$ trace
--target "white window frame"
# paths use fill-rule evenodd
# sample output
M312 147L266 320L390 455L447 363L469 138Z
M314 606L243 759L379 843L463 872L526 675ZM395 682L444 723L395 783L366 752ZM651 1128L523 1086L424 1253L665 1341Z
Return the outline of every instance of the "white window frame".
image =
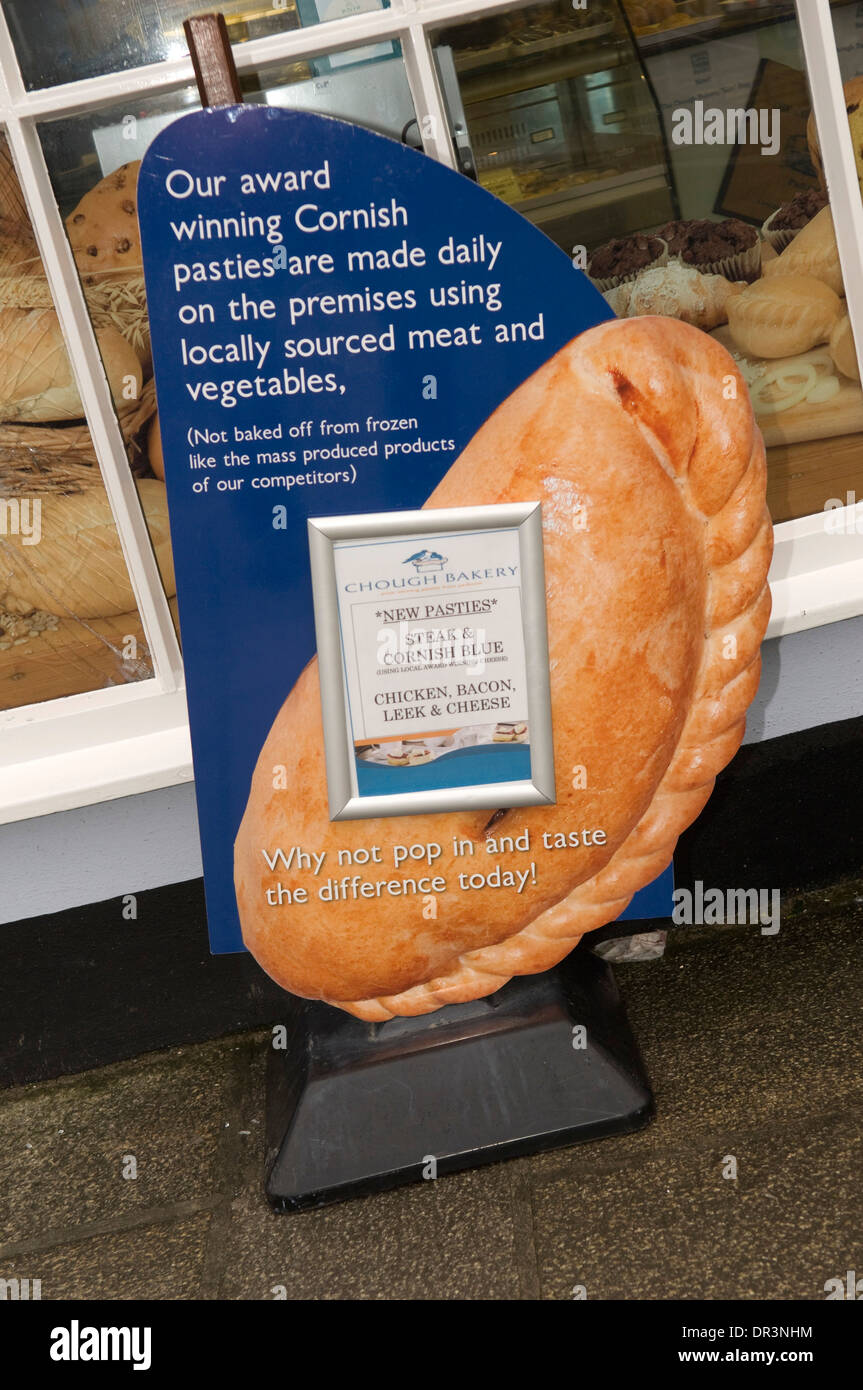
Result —
M191 780L193 775L181 658L76 268L50 182L36 127L40 120L90 111L136 97L170 93L195 82L191 61L187 56L45 89L26 91L4 15L0 10L0 126L5 130L71 358L153 662L153 679L20 707L0 714L0 823L72 808ZM521 7L525 0L392 0L391 7L243 43L233 49L238 70L264 72L286 61L309 59L386 38L400 40L412 98L420 123L425 153L455 168L449 124L433 58L431 32L442 25ZM840 534L828 533L823 513L778 524L772 573L774 607L768 636L776 636L863 614L863 537L854 531L854 506L832 514ZM797 0L798 20L821 141L856 341L863 347L863 214L828 0Z

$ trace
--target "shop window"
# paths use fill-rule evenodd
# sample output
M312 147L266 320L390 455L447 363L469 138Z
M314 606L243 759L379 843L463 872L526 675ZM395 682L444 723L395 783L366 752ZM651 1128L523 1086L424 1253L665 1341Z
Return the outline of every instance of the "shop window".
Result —
M820 47L815 3L787 0L559 0L496 10L496 0L391 0L224 0L245 100L319 111L352 121L447 160L521 211L599 282L619 313L652 311L690 317L729 344L743 367L768 442L769 495L778 541L773 630L789 631L857 613L861 604L849 577L852 544L821 546L822 509L860 493L863 400L848 339L841 278L812 347L736 340L727 301L740 285L768 285L781 252L823 238L823 187L797 15L810 53ZM111 565L116 605L103 617L50 613L65 634L74 626L81 640L72 655L49 656L55 637L0 635L0 702L17 737L4 743L16 771L5 814L32 813L95 798L109 782L115 795L189 777L181 660L137 508L137 483L161 486L137 239L112 221L135 196L115 180L118 169L136 165L161 126L199 104L195 87L175 85L186 49L181 22L207 5L165 0L0 0L10 38L0 68L0 127L6 116L27 197L39 229L54 297L62 309L85 386L93 442L83 419L43 421L0 420L7 442L20 427L32 460L51 442L50 475L73 441L95 486L107 478L150 642L141 629L125 571ZM108 399L94 384L95 352L82 313L86 303L96 332L114 326L141 365L138 396L116 402L118 433ZM13 202L3 204L0 244L1 309L53 308L42 271L21 276L19 248L6 257L8 243L33 241ZM837 0L831 6L844 81L863 75L863 2ZM697 121L698 105L748 113L743 139L679 139L681 110ZM70 220L84 299L63 275L65 252L42 162L42 152L62 219ZM26 769L48 746L64 756L35 799ZM110 746L110 776L91 788L91 749L100 739ZM155 773L119 751L157 735ZM343 25L343 50L320 56L319 23ZM845 186L831 189L847 257L849 201ZM138 647L133 659L101 627L122 620ZM97 238L93 205L99 189L111 193L115 206ZM33 716L16 707L80 692L82 699ZM693 275L719 272L710 297L687 298ZM36 305L14 297L20 279L44 282ZM821 118L830 101L828 77L818 57L816 89ZM170 573L164 532L150 533L163 575ZM14 501L7 468L0 501ZM749 111L762 112L755 129L749 140ZM836 274L828 237L826 272ZM6 159L2 198L11 197ZM785 307L792 323L809 318Z
M132 68L187 55L183 21L209 7L184 0L70 0L63 4L34 4L32 0L5 0L3 5L26 87L36 89ZM300 3L301 16L293 0L224 0L216 7L224 13L232 45L286 31L317 21L315 7ZM51 9L50 22L46 22L45 9Z
M554 4L539 4L446 27L435 34L437 66L450 115L459 168L520 211L569 253L577 242L592 244L673 217L676 208L658 106L648 82L623 10L616 4L594 0L581 9L561 0Z
M161 505L151 512L150 497L164 494L161 439L149 349L149 334L136 210L137 172L146 149L159 130L185 112L199 107L197 91L191 86L166 96L139 98L89 113L40 123L40 135L57 200L66 225L100 347L117 345L113 336L106 340L99 330L102 323L114 323L135 354L134 367L141 377L126 389L137 397L133 405L117 415L127 444L130 465L137 478L154 547L171 553ZM416 129L410 92L397 43L387 43L268 69L265 74L243 78L244 100L326 112L415 143ZM110 378L114 369L112 356L103 352L103 363ZM172 577L166 595L173 600Z
M4 136L0 136L0 710L150 678L153 668L108 499L58 319ZM138 470L154 405L151 390L145 393L139 355L132 344L127 314L107 301L94 308L94 322L104 356L131 467ZM164 484L141 476L139 493L168 590L173 592Z
M827 193L818 163L811 97L793 0L740 4L711 0L676 5L673 0L589 0L578 8L563 0L467 21L435 32L436 56L460 168L532 220L588 271L617 314L656 313L681 317L712 333L732 351L746 380L768 448L768 501L775 522L817 513L863 484L863 405ZM833 6L844 76L863 82L863 3ZM787 280L791 269L807 271L807 284ZM863 127L855 139L862 169Z
M412 99L399 44L391 39L376 45L367 45L321 57L283 63L252 74L240 74L244 101L316 111L358 124L386 135L418 144ZM130 162L138 164L156 133L183 114L200 106L197 89L193 85L155 96L135 95L93 111L39 122L39 132L57 200L64 218L75 211L77 204L99 181Z
M186 0L73 0L61 5L50 4L50 23L46 24L45 5L28 0L3 0L3 6L26 87L31 90L130 69L188 55L183 26L185 20L212 7ZM388 7L388 0L223 0L217 7L224 17L232 46ZM369 53L381 54L385 45L369 45Z

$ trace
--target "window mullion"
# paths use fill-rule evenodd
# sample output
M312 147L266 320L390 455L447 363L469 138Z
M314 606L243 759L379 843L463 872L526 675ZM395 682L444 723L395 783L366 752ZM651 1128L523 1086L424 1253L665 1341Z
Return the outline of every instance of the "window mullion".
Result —
M415 20L408 24L402 34L403 58L424 151L428 155L451 168L456 168L455 153L449 131L449 121L434 59L423 22Z

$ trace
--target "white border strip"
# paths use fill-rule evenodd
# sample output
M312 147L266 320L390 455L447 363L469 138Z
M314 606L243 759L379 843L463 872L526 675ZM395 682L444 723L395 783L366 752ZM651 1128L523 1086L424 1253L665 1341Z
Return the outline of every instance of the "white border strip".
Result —
M33 759L12 769L4 769L0 802L0 825L149 791L193 780L188 727L176 723L167 727L126 738L120 744L80 748ZM177 697L165 696L167 702Z
M857 507L847 506L829 511L779 524L774 528L775 548L769 577L773 601L772 613L766 636L773 638L858 616L863 609L863 517Z

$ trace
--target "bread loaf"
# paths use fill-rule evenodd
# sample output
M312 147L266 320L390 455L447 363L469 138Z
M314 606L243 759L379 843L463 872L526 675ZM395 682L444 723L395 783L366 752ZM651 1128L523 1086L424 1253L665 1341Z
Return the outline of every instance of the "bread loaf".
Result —
M279 712L259 756L235 846L235 888L245 944L267 972L293 993L327 1000L367 1020L423 1012L490 993L512 976L546 970L568 953L584 932L617 917L635 892L668 866L677 837L704 807L716 774L736 752L759 676L759 647L771 605L766 583L773 534L765 504L765 454L744 383L730 355L712 338L672 319L637 318L607 322L570 342L503 402L464 450L425 505L440 508L534 501L542 502L557 800L552 806L339 822L329 821L317 662L307 665ZM421 897L375 897L325 904L316 896L320 880L297 866L270 871L263 855L294 845L328 855L323 873L344 874L357 847L378 846L381 866L368 879L392 878L394 844L440 844L433 871L446 881L430 920ZM457 875L466 868L521 868L533 860L537 876L523 890L461 892ZM487 835L518 835L528 827L531 852L487 856ZM308 902L270 906L265 894L276 885L308 890ZM586 829L601 830L605 839L554 849L555 838ZM454 856L454 841L470 841L474 856Z
M636 278L605 293L605 298L618 317L661 315L673 317L706 331L728 322L728 300L747 288L744 283L736 284L719 275L705 274L679 260L673 260L666 266L644 271Z
M837 295L844 295L843 279L831 208L827 205L811 221L800 230L788 246L779 256L763 265L763 276L767 279L792 274L807 275L819 280L826 285Z
M845 314L836 324L829 340L829 346L832 359L839 371L852 380L860 381L860 371L854 338L849 316Z
M0 602L14 612L27 612L35 608L65 618L104 618L133 611L137 605L105 487L97 486L76 493L48 492L40 495L41 537L38 544L28 545L24 536L13 533L0 537ZM139 479L137 488L164 587L169 598L176 593L171 549L165 485L155 479Z
M827 285L809 275L789 274L760 280L728 303L728 322L736 346L749 357L783 358L806 352L816 345L827 342L842 311L841 300Z
M56 313L51 309L2 308L0 314L0 421L41 422L81 419L84 412ZM96 330L96 336L112 395L116 405L139 398L143 380L141 364L134 350L115 328L108 326Z
M76 261L84 277L91 276L104 279L123 272L142 271L142 257L137 216L137 181L141 161L131 161L107 175L86 194L66 220L66 226Z
M0 277L34 276L44 280L44 271L35 241L28 233L21 235L9 235L0 230Z

